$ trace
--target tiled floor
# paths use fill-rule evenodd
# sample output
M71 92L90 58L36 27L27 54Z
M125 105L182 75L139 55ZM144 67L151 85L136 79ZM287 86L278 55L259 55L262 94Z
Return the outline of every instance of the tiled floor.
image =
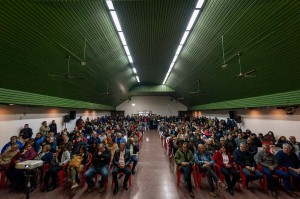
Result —
M153 130L145 133L140 152L137 175L132 176L132 185L127 192L121 188L117 194L113 195L110 187L112 178L110 174L109 179L109 187L106 193L102 194L98 193L98 189L96 189L91 193L86 193L87 186L78 190L75 192L71 192L69 186L62 189L59 188L53 191L42 193L38 187L31 195L30 198L41 198L45 197L50 198L61 199L65 198L72 199L81 199L102 198L107 199L111 198L124 199L179 199L190 198L183 181L181 183L180 189L177 189L176 184L176 178L174 174L174 168L172 164L170 164L166 155L166 151L162 146L157 131ZM259 183L253 183L248 190L243 189L241 190L236 190L234 197L227 193L218 189L216 192L218 198L244 198L259 199L272 198L270 194L262 192ZM5 187L0 189L0 198L11 199L18 199L25 198L25 194L21 193L17 193L8 189L9 188ZM201 190L194 189L195 198L209 198L207 181L203 179ZM280 198L290 198L282 191L280 191ZM300 198L300 193L296 192L299 196L295 198Z

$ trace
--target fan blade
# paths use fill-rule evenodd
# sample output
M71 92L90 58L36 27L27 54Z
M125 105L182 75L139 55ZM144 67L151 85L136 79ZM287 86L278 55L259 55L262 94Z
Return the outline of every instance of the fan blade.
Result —
M69 76L65 78L72 79L86 79L82 77L77 77Z
M243 76L247 78L250 77L255 77L257 76L249 75L248 75Z
M198 91L193 91L188 93L192 94L196 94L200 92Z
M244 73L244 77L245 76L256 71L255 68L254 70L250 70L250 71Z
M59 77L64 78L65 76L64 75L60 75L48 74L48 76L55 77Z

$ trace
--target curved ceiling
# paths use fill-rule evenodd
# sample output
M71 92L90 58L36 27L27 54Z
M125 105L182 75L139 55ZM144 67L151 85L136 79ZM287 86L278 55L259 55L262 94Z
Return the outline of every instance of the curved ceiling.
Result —
M165 85L173 91L163 89L159 86L163 81L197 2L196 0L154 0L112 1L121 24L136 68L142 84L137 83L123 47L104 1L100 0L63 1L53 0L1 0L0 5L0 58L1 88L10 90L10 100L17 99L21 103L19 92L34 93L27 103L38 104L39 95L52 96L53 100L62 99L76 100L76 104L89 103L96 107L114 107L120 104L120 99L127 99L133 95L171 95L190 107L200 107L205 109L206 104L219 104L217 108L222 108L222 102L255 97L299 90L300 78L300 47L299 43L300 27L300 20L299 16L300 2L296 0L261 1L235 0L218 1L214 0L207 0ZM254 77L244 78L235 77L240 71L237 54L241 54L241 63L243 73L255 68ZM48 75L63 75L67 73L68 57L70 54L70 75L85 79L70 79ZM223 60L221 40L222 34L224 38L224 49L227 68L222 69ZM190 94L191 91L198 91L197 80L203 94ZM236 103L228 103L225 108L234 108ZM287 102L286 96L279 104ZM55 106L65 106L65 104L55 103ZM0 103L7 102L0 97ZM88 65L80 64L85 61ZM151 86L151 90L144 87ZM11 94L15 90L15 95Z

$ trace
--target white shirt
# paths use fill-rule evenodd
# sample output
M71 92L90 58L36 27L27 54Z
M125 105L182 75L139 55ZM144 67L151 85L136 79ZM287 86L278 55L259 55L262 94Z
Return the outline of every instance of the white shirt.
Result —
M222 156L223 162L225 165L229 163L229 158L227 154L225 153L223 153Z

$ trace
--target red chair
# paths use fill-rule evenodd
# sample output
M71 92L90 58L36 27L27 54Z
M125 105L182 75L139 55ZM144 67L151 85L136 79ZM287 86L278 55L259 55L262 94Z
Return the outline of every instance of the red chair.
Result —
M68 164L70 163L68 163L64 165L62 170L58 172L58 182L60 187L63 188L63 181L65 175L66 183L69 178L69 173L67 172Z
M200 190L200 188L202 181L202 177L206 176L204 175L206 174L199 171L199 166L196 164L194 164L193 169L196 173L197 178L197 182L199 190ZM218 189L218 185L216 181L216 189Z
M243 171L241 170L243 169L239 164L238 166L240 173L240 174L242 181L242 187L246 189L247 187L247 178ZM261 185L263 186L263 182L264 181L260 180Z
M6 177L6 172L8 169L9 165L8 166L7 165L5 169L4 167L0 172L0 188L5 186L5 185L8 180Z
M223 183L225 182L225 177L221 171L221 166L215 163L214 165L215 171L218 176ZM238 181L237 184L239 191L241 189L240 186L240 181Z
M85 185L85 180L84 175L85 173L88 169L91 163L92 159L92 155L93 154L89 153L88 158L88 162L85 164L83 172L79 173L81 174L81 186L84 187Z
M46 173L51 167L51 164L49 163L45 163L42 168L41 172L40 173L40 186L43 187L44 180L43 180Z
M177 186L179 190L180 188L180 183L182 172L180 170L178 165L176 165L177 175ZM193 169L192 174L195 186L197 186L197 175L196 171L194 167L194 164L192 168Z
M129 182L129 186L131 186L132 182L131 181L131 176L130 174L128 181ZM114 181L112 178L111 188L115 187L114 186ZM130 172L132 169L132 165L130 162L129 168L130 166ZM125 173L123 172L119 172L118 175L121 174L123 174L125 177Z
M264 178L263 177L262 185L264 192L268 192L267 187L267 179L266 175L263 171L263 170L262 166L258 165L257 164L257 169L263 174ZM272 178L276 180L279 180L280 177L276 175L272 175Z

